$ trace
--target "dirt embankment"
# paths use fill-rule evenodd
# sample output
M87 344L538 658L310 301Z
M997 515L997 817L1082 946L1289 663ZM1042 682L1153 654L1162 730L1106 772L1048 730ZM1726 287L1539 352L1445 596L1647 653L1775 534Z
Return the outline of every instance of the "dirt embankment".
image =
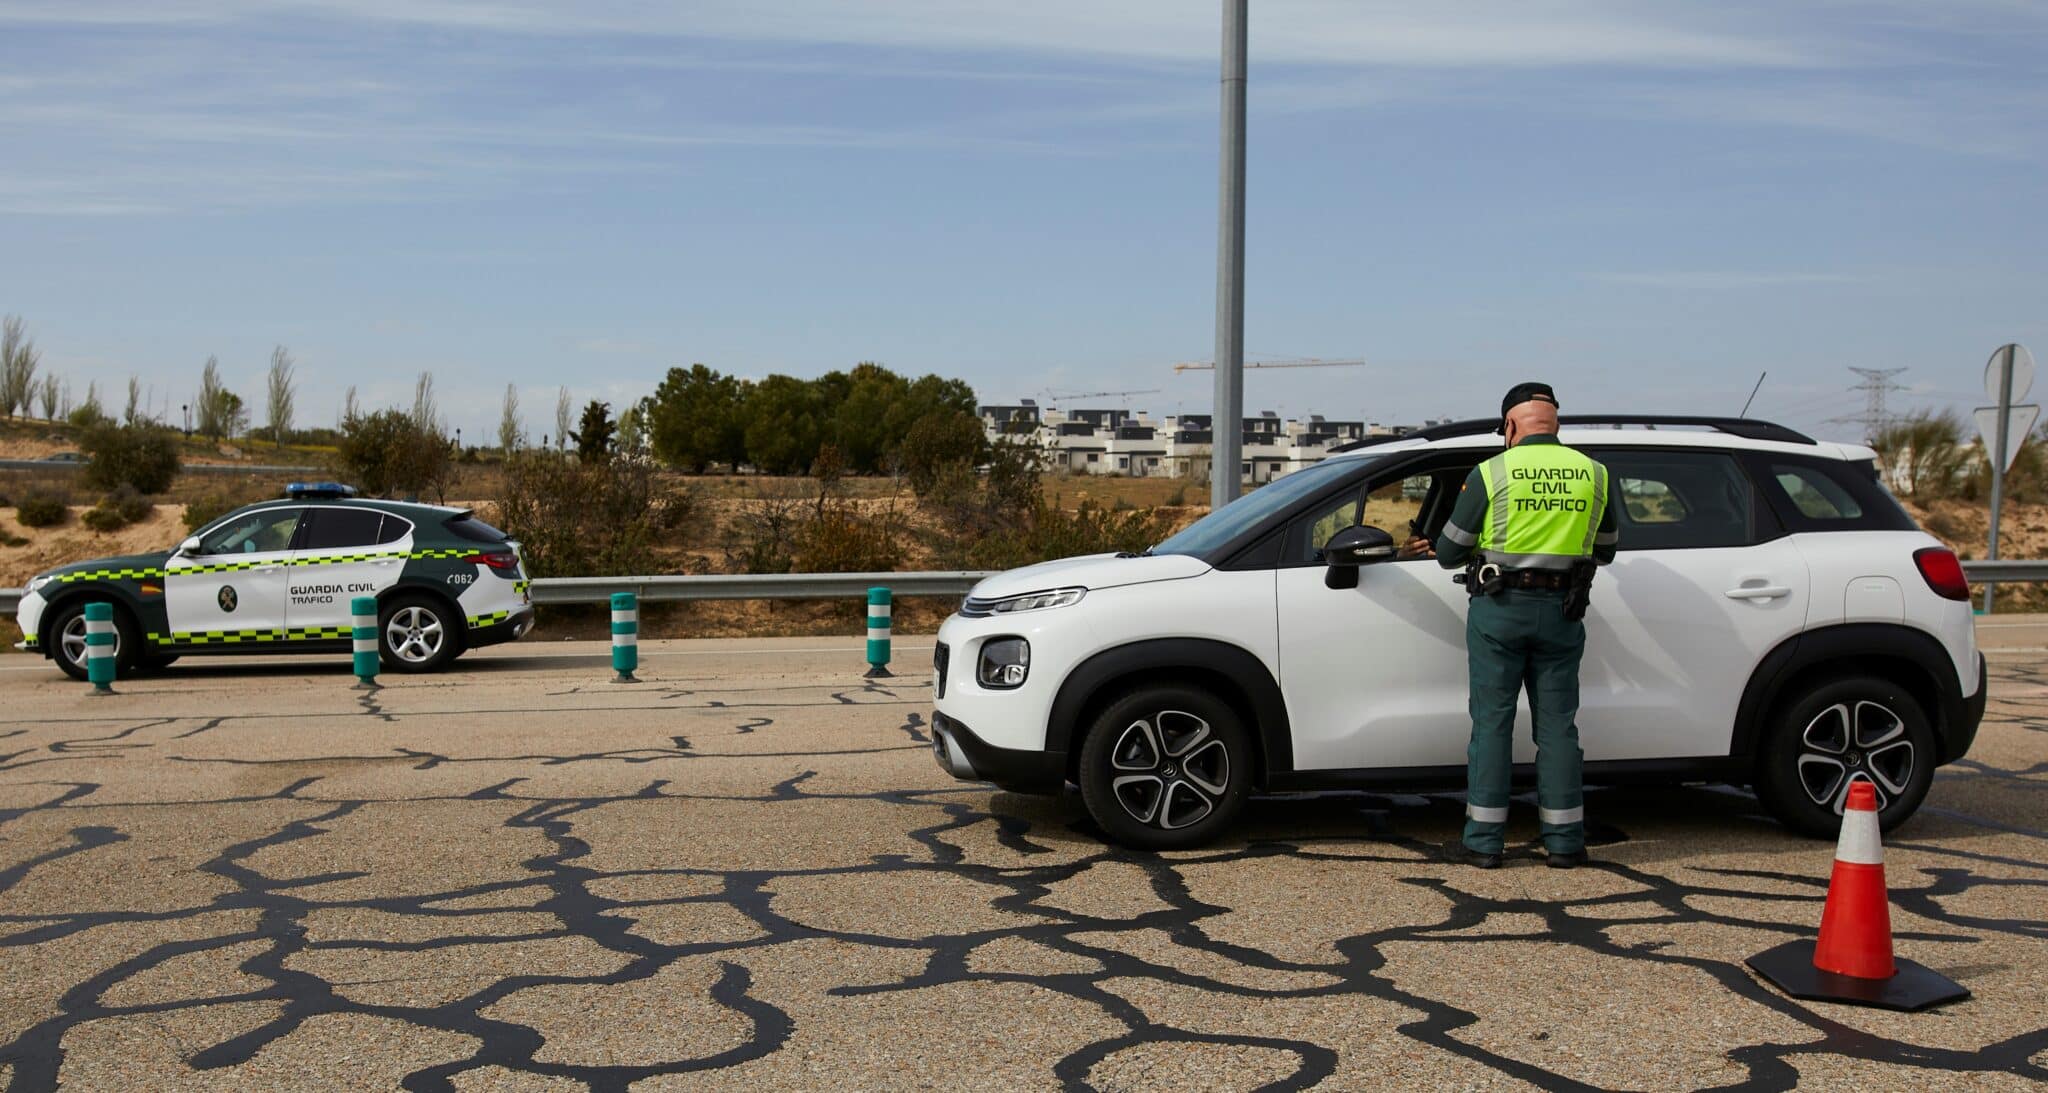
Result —
M49 528L23 528L12 509L0 510L0 542L27 540L24 546L0 546L0 587L19 588L34 574L57 565L103 557L130 555L171 549L186 537L182 504L159 504L147 520L110 532L94 532L78 521L85 507L73 506L65 523Z

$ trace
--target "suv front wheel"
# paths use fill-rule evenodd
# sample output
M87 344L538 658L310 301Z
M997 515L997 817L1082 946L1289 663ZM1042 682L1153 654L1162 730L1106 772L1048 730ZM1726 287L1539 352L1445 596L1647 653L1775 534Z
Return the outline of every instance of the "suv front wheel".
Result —
M1899 686L1874 675L1834 679L1782 706L1761 749L1755 789L1770 812L1788 826L1814 837L1834 838L1839 832L1848 783L1859 778L1872 782L1876 790L1881 828L1890 830L1918 809L1930 786L1936 758L1932 725L1921 705Z
M1090 725L1081 753L1077 780L1090 815L1116 842L1139 850L1189 849L1209 843L1234 820L1246 797L1251 771L1248 737L1239 717L1228 705L1206 691L1186 687L1156 686L1140 689L1112 703Z

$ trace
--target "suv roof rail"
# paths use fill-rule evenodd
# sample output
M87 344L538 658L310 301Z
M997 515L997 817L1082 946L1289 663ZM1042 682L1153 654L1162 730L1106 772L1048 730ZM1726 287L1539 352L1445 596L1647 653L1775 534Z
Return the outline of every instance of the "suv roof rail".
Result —
M1560 427L1639 425L1654 429L1659 426L1706 428L1750 439L1812 445L1819 443L1809 436L1787 427L1759 419L1655 414L1590 414L1559 416ZM1332 452L1345 452L1382 444L1411 439L1436 440L1494 433L1500 425L1499 419L1474 419L1432 426L1395 436L1370 437L1333 448Z

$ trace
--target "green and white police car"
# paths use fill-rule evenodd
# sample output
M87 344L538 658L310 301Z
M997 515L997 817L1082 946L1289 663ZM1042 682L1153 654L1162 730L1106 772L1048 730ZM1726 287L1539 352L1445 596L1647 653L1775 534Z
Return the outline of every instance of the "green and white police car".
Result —
M465 509L355 497L354 489L333 483L294 483L281 500L244 506L208 524L170 552L79 562L32 577L18 609L23 649L43 652L74 678L86 678L84 606L102 600L114 606L118 671L159 668L190 654L342 653L351 647L353 598L376 597L382 662L393 671L424 672L442 668L467 649L517 639L533 626L529 587L518 544Z

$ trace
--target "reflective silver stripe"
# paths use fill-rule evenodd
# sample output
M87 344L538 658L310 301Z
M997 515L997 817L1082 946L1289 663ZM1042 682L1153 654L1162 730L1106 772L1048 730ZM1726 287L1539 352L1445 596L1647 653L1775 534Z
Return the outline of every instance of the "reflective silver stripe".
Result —
M1468 803L1467 810L1467 815L1473 820L1484 823L1505 823L1509 817L1509 810L1506 806L1498 807L1489 807Z
M1508 479L1506 454L1502 453L1489 460L1485 466L1484 481L1489 491L1490 515L1489 526L1482 531L1493 548L1504 546L1507 541L1507 524L1511 507L1511 500Z
M1582 559L1577 555L1522 554L1488 551L1485 559L1508 568L1548 570L1566 570Z
M1595 498L1589 509L1590 518L1587 524L1584 543L1581 549L1581 554L1590 555L1596 542L1597 531L1605 509L1607 494L1607 474L1603 465L1594 461Z
M1582 805L1568 809L1556 810L1538 807L1540 823L1558 825L1584 823L1584 809Z
M1446 523L1441 532L1441 537L1453 543L1463 546L1470 547L1476 542L1477 538L1475 534L1467 532L1454 523Z
M1595 534L1594 543L1597 546L1602 546L1617 545L1619 536L1617 532L1604 532Z

